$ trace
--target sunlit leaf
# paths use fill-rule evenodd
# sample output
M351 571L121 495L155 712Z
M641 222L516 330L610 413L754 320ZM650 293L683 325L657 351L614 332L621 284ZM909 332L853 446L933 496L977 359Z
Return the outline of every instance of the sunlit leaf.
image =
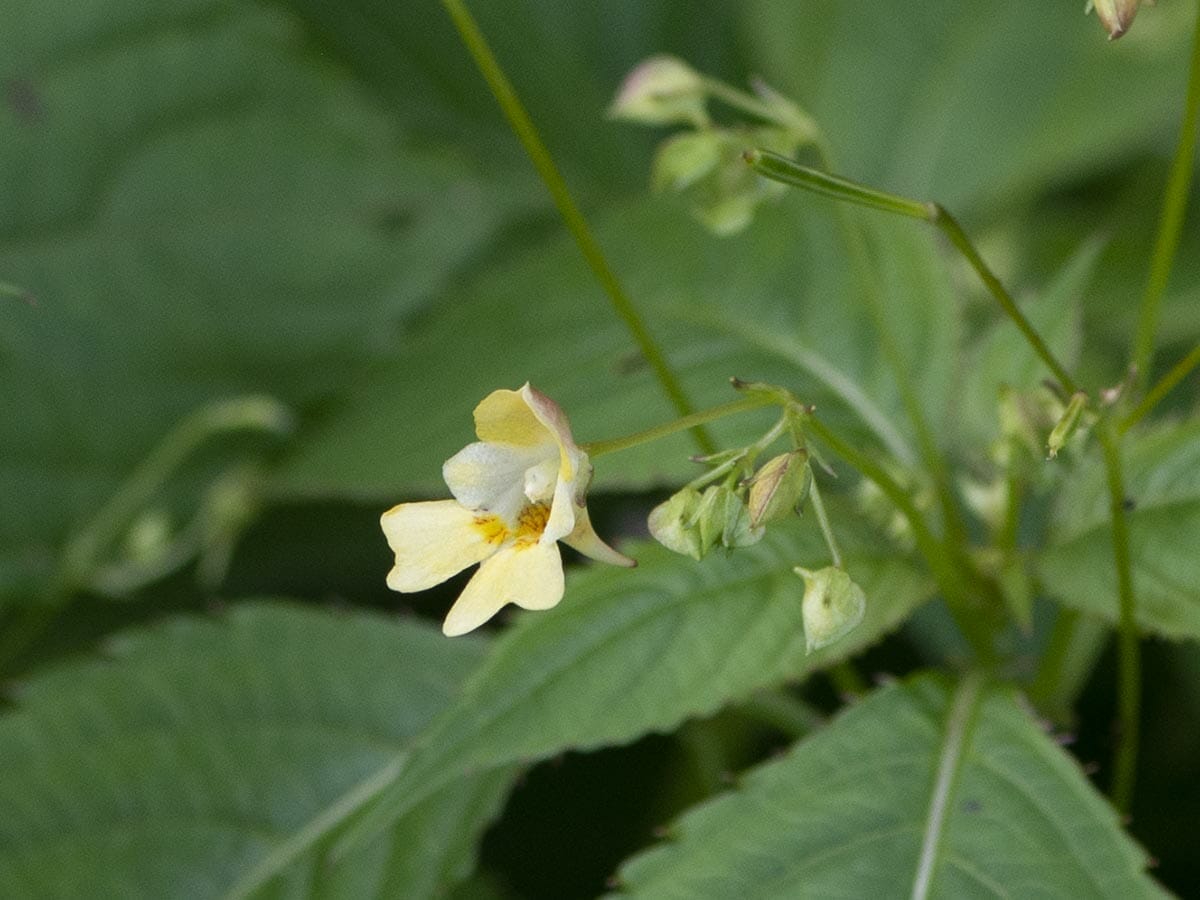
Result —
M614 576L610 570L592 569L571 580L564 602L551 612L526 615L501 638L485 664L469 681L456 705L422 739L422 746L366 818L365 832L392 817L454 774L543 757L568 749L584 749L627 742L645 733L670 731L688 717L702 716L762 688L799 679L880 639L933 592L929 581L900 558L847 530L846 566L867 593L866 618L855 630L819 651L806 655L801 606L804 582L791 570L800 560L816 564L828 557L815 527L788 534L771 533L759 543L728 556L713 554L700 563L649 544L634 549L640 568Z

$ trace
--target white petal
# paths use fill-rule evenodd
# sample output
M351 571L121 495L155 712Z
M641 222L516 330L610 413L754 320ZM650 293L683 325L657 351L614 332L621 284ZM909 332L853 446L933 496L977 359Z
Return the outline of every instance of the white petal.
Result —
M550 513L540 540L544 543L550 543L563 538L572 532L575 527L576 520L574 498L574 485L572 481L560 479L556 486Z
M636 561L618 552L602 540L593 529L586 508L577 508L576 513L576 522L573 532L563 539L564 543L591 559L610 564L628 567L637 566Z
M560 459L560 479L573 480L578 477L581 467L587 463L587 456L575 444L568 419L560 407L548 397L526 383L520 390L519 394L532 413L550 435L559 451Z
M548 458L553 458L556 453L554 446L523 448L480 442L470 444L446 462L443 467L443 477L455 498L460 504L471 509L494 512L512 524L525 502L525 484L526 472Z
M509 602L527 609L547 609L556 605L563 597L564 583L561 559L557 544L535 544L515 544L498 552L483 564L449 612L443 626L443 632L449 636L461 635L481 626Z
M395 557L395 564L387 577L388 588L402 592L420 591L441 583L469 566L481 561L495 553L499 545L494 532L490 542L487 529L478 527L475 513L453 500L400 504L381 515L381 526Z

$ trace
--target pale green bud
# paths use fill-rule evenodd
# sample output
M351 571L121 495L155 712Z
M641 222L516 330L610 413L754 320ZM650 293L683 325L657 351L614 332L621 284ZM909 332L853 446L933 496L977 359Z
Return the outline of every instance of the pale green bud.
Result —
M827 567L814 572L797 566L794 571L805 579L805 591L802 603L802 616L808 652L825 647L848 633L862 621L865 613L865 595L859 586L853 582L845 571L837 567Z
M1051 433L1048 440L1048 453L1050 459L1054 459L1077 428L1082 413L1086 407L1088 396L1083 392L1076 392L1071 398L1066 409Z
M697 560L701 559L706 549L702 547L699 531L696 527L696 518L701 502L701 494L693 488L686 487L653 509L649 515L648 524L651 535L662 545L675 552L690 556Z
M801 449L782 454L771 459L756 472L750 484L748 502L751 523L757 527L797 511L808 495L813 480L807 452Z
M709 122L705 108L706 90L702 76L682 61L672 56L661 55L647 59L630 72L624 81L609 111L610 117L654 125L685 123L703 125Z
M656 191L673 190L683 190L711 173L722 161L724 138L708 129L699 131L682 133L662 143L657 151L652 168L652 185Z

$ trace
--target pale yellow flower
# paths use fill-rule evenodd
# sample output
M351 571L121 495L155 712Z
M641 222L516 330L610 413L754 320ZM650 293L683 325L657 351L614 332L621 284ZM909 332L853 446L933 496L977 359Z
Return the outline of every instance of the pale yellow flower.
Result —
M526 383L520 390L497 390L484 399L473 411L479 442L470 444L445 463L442 474L455 499L396 505L381 516L381 525L396 558L386 582L390 588L402 592L420 591L440 583L477 562L482 564L446 617L442 632L453 637L480 627L508 603L536 610L554 607L563 597L564 579L558 540L598 561L627 566L636 564L604 543L591 526L585 503L592 468L586 453L575 444L567 418L558 405Z

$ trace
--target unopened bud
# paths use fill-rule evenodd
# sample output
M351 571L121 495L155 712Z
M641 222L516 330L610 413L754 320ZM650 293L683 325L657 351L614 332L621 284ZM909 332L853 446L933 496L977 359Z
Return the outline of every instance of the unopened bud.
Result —
M696 517L701 501L701 494L693 488L685 487L652 510L648 519L648 525L651 535L662 545L675 552L690 556L698 561L705 553L696 524Z
M751 524L757 527L796 511L807 497L812 481L812 474L807 452L801 449L776 456L761 467L755 474L750 485L748 503Z
M1071 398L1065 411L1048 438L1048 453L1050 459L1054 459L1077 428L1081 414L1085 408L1088 398L1085 392L1076 392Z
M864 617L866 601L862 589L854 583L843 569L831 566L813 572L798 566L793 570L803 577L806 585L802 605L803 622L808 652L822 648L842 637L858 625Z
M1141 4L1141 0L1091 0L1090 5L1094 10L1108 33L1110 40L1114 40L1124 34L1131 26Z
M623 83L609 111L610 117L650 124L662 125L682 122L701 126L709 122L705 106L706 91L702 77L684 62L672 56L661 55L647 59L630 72Z
M681 191L710 174L721 163L724 141L720 135L710 130L682 133L664 142L657 151L652 168L652 185L656 191L672 190Z

